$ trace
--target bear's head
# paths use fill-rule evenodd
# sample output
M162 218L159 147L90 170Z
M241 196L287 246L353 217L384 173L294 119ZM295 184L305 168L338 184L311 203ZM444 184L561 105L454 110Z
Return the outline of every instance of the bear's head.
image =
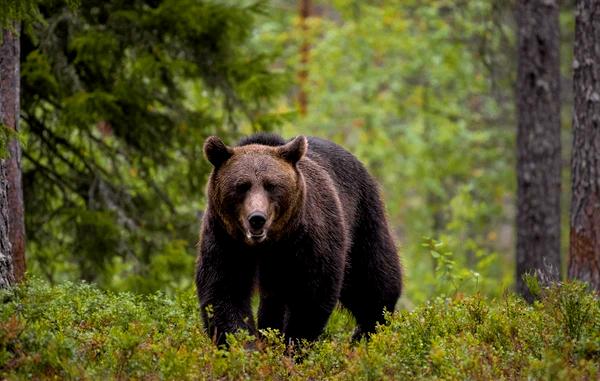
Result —
M227 147L218 137L212 136L205 141L204 154L214 167L208 186L207 192L212 210L220 219L230 235L241 238L249 245L256 245L270 239L276 239L289 230L290 225L299 214L304 200L304 179L297 165L307 152L307 138L300 136L282 146L272 146L252 144L235 147Z

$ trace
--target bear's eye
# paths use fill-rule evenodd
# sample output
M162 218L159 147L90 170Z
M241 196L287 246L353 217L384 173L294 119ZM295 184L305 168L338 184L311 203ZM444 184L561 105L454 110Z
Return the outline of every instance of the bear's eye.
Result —
M263 186L264 188L267 192L271 192L275 190L277 188L276 184L269 182L265 182Z
M244 193L248 191L251 187L251 183L247 182L244 182L236 184L235 188L237 193Z

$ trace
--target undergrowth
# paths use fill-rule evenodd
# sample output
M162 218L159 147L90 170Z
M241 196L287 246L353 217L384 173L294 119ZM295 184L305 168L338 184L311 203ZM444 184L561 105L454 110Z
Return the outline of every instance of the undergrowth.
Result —
M350 338L354 322L347 312L337 309L320 341L306 345L289 355L277 332L267 331L263 340L252 345L252 337L242 332L229 337L230 349L215 348L203 332L195 297L191 291L168 297L164 295L140 296L128 293L107 293L87 284L66 283L55 287L34 278L18 288L0 293L0 379L254 379L297 380L349 379L364 380L397 379L537 379L592 380L600 377L600 305L598 299L584 290L583 286L569 283L543 290L539 301L530 306L518 297L509 294L491 301L477 295L435 299L410 311L399 311L388 316L388 322L368 341L352 343Z

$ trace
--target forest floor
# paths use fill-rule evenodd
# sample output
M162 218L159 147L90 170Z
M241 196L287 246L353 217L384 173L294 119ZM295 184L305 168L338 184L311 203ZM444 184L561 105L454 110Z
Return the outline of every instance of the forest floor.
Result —
M230 350L215 347L203 332L195 296L191 289L174 296L159 294L148 296L101 291L93 285L68 283L53 286L34 278L18 288L0 293L0 379L244 379L306 380L341 379L375 380L388 379L537 379L594 380L600 377L600 301L576 284L566 284L543 290L538 301L531 306L511 293L492 301L478 295L458 295L453 298L438 298L410 311L396 311L369 341L352 343L350 339L354 324L350 314L340 309L335 311L322 338L317 342L300 348L290 355L276 332L266 332L263 341L251 346L252 336L242 333L229 337Z

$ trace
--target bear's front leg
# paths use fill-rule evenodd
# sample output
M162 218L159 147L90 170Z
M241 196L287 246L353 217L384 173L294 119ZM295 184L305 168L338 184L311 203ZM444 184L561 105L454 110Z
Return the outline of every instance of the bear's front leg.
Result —
M336 299L306 302L295 302L289 306L288 315L286 326L284 330L286 342L297 343L302 340L312 341L316 340L323 331L336 304Z
M237 256L233 252L228 252L216 245L207 243L205 238L200 247L200 257L196 277L197 290L201 308L201 312L206 332L214 342L220 345L226 343L226 333L232 333L240 329L244 329L255 335L255 327L250 303L254 280L255 264L249 257Z
M286 339L296 341L304 339L311 341L317 339L324 329L331 314L339 299L343 277L344 262L345 258L344 252L335 246L329 247L325 250L317 251L314 243L300 245L291 266L295 271L291 281L292 287L291 296L288 301L288 306L284 332Z
M261 295L258 313L258 329L264 329L269 328L278 330L283 334L283 329L286 307L282 299L276 296Z
M250 303L250 299L237 301L229 300L220 300L216 298L207 298L200 294L201 301L201 310L206 332L216 345L226 344L226 334L235 332L241 329L245 329L252 334L256 333Z

